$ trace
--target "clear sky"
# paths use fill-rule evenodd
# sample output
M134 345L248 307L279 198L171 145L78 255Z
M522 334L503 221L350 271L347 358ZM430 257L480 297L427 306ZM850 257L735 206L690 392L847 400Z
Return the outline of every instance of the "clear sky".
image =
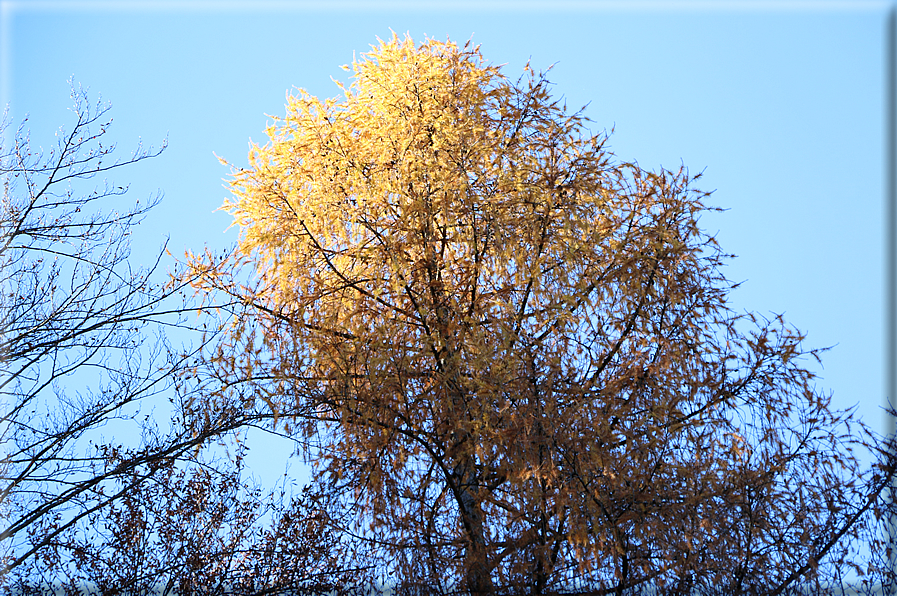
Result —
M701 220L726 250L739 256L725 270L729 279L746 282L732 296L735 307L765 314L784 313L786 320L808 334L807 347L835 346L824 357L820 386L833 392L838 407L857 405L862 416L877 432L885 433L884 274L885 20L889 2L592 2L516 3L512 2L414 3L152 2L57 2L0 0L0 101L10 104L13 123L28 113L33 145L52 146L55 128L71 125L68 77L113 103L111 133L124 157L139 140L157 146L167 135L170 145L161 157L119 171L114 182L131 184L130 201L163 190L163 204L146 219L135 241L134 260L149 259L166 236L172 253L223 247L237 239L227 214L215 211L227 195L222 183L228 172L215 155L244 166L250 138L263 143L267 115L282 115L287 92L297 86L324 97L339 94L330 77L347 80L340 67L392 32L479 43L483 55L515 79L529 59L537 70L554 65L549 78L572 109L585 105L595 131L614 128L610 143L617 156L649 168L686 166L694 173L704 170L701 188L715 191L709 202L729 210ZM282 445L256 440L250 464L265 479L282 473Z

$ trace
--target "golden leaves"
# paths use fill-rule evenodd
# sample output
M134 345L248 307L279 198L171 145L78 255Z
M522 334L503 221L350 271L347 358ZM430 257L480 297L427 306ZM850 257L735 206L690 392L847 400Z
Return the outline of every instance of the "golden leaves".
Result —
M445 549L426 550L437 568L457 564L456 552L487 549L465 560L463 573L511 574L536 560L534 536L583 569L621 571L623 559L647 575L664 560L657 577L691 573L689 553L704 548L716 579L731 571L722 564L757 533L747 522L761 493L770 511L787 510L787 493L770 497L774 480L800 462L818 459L809 438L794 441L787 418L800 409L809 428L832 423L808 384L813 376L799 366L801 334L728 312L720 249L698 226L705 196L685 170L652 172L616 160L580 114L571 115L550 96L546 79L531 72L512 84L474 48L430 40L418 45L394 36L352 64L353 81L338 99L319 100L302 91L289 98L285 116L268 129L269 144L251 149L249 169L234 171L232 199L225 205L241 229L239 257L230 262L201 269L208 283L245 265L260 283L246 288L278 374L321 421L322 457L330 458L332 476L355 487L372 523L393 532L397 548L419 531L409 520L428 518Z

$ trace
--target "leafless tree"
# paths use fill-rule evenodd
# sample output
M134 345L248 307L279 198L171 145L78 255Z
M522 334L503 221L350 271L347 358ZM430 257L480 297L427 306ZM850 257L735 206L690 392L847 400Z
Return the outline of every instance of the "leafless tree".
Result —
M195 304L183 290L189 279L161 270L166 251L163 245L147 267L135 267L130 252L132 233L162 196L123 205L127 189L106 178L114 171L160 155L165 148L138 147L125 159L114 158L115 144L107 143L110 105L90 102L84 89L72 86L74 126L58 130L56 146L46 152L32 146L24 121L0 152L0 178L4 187L0 209L0 467L0 585L21 594L92 589L97 593L118 594L161 589L166 593L277 592L296 587L331 586L341 577L334 553L340 552L325 510L308 496L267 495L245 479L240 434L244 428L266 424L272 413L263 409L206 409L196 395L207 389L191 373L197 351L213 340L223 323L210 312L219 306L226 314L231 304ZM171 346L172 329L180 339L192 333L193 348ZM212 444L237 449L231 453L208 449ZM0 135L8 129L4 117Z
M150 209L159 203L161 194L127 205L121 203L128 188L106 179L84 192L84 182L161 154L167 143L158 148L139 146L126 159L114 159L115 145L104 142L111 122L108 104L91 103L83 89L72 86L75 122L70 130L59 129L55 146L48 151L32 146L24 121L0 152L0 176L3 188L0 206L0 417L0 485L2 576L22 564L83 517L101 509L158 469L221 430L208 428L205 435L175 427L170 432L154 427L148 415L140 425L141 442L113 467L107 466L114 444L99 441L98 430L108 424L137 423L141 405L158 401L189 356L170 350L161 331L170 324L187 328L181 288L157 281L164 246L148 267L135 268L129 258L131 234ZM129 479L112 494L105 490L111 479ZM9 121L4 117L1 133L7 131Z

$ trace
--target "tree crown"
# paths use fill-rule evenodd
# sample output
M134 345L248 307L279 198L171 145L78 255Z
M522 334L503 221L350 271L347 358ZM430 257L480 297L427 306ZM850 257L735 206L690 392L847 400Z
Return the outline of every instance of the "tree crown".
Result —
M374 539L405 578L422 577L443 586L446 575L461 578L474 593L520 582L544 588L575 572L620 589L650 582L668 585L782 586L815 569L824 556L843 564L845 554L831 537L856 529L845 512L876 500L884 484L858 489L856 460L841 449L852 440L802 364L802 335L781 322L732 313L726 302L731 285L719 270L725 256L698 224L706 196L685 170L652 172L616 159L606 147L606 135L590 133L587 119L551 97L547 78L528 69L516 83L483 60L478 48L428 40L419 45L395 35L353 64L354 77L341 99L319 100L300 90L267 132L271 142L251 149L249 169L235 170L228 209L242 230L236 255L222 262L194 259L204 290L223 289L239 296L248 309L237 317L231 341L210 363L240 400L262 399L317 441L312 457L333 482L353 492ZM241 287L231 281L247 266L254 279Z

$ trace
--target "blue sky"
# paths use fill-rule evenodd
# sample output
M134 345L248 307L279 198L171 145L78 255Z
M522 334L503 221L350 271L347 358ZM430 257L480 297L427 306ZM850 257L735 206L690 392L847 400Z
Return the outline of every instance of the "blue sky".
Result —
M704 170L701 188L715 191L709 203L729 210L702 219L726 251L738 255L725 270L729 279L746 282L732 296L734 307L766 314L779 313L808 336L807 347L835 346L824 357L820 386L833 392L836 407L859 405L860 414L877 432L885 432L884 279L885 18L890 4L883 2L600 2L532 3L468 2L449 9L449 4L375 3L319 3L137 2L0 2L0 101L10 104L13 123L28 114L33 143L50 148L56 127L71 125L68 77L113 103L111 133L124 157L138 142L157 145L167 136L170 146L160 157L120 171L114 182L131 184L131 201L162 189L164 202L143 224L135 240L134 258L147 260L167 236L172 253L228 246L237 238L227 215L216 211L227 195L222 182L229 172L214 156L245 165L249 138L263 143L267 115L283 114L286 94L296 86L328 98L339 93L331 78L347 79L340 67L392 32L479 43L484 56L516 79L528 59L539 70L554 65L549 78L574 109L584 105L596 131L615 128L610 144L617 156L649 168L686 166L694 173ZM250 464L265 479L282 473L282 445L256 440Z

